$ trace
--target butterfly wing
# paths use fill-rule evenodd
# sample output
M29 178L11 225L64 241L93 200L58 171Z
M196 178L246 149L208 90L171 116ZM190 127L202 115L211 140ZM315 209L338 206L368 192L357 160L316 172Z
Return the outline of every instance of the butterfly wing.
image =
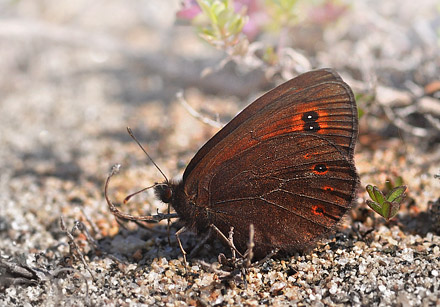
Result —
M259 120L262 116L266 117L265 109L269 107L275 111L282 109L286 115L298 115L316 107L324 101L337 103L326 110L332 111L334 124L333 131L328 127L319 133L327 135L331 141L345 148L348 155L352 156L358 131L357 120L357 110L354 96L350 88L333 69L321 69L305 73L278 86L259 98L242 111L205 144L197 153L190 162L185 170L184 177L188 177L195 168L203 168L203 163L199 163L202 159L207 162L209 156L215 156L218 151L213 148L222 148L224 143L228 143L230 139L229 134L239 134L242 130L251 131L251 125ZM336 125L337 116L343 116L342 121ZM342 105L342 109L338 112L334 112L338 105ZM299 122L296 131L301 131L301 126L302 122ZM292 130L294 123L289 123ZM276 120L281 123L282 118ZM290 108L285 108L287 103ZM320 106L318 110L324 108Z
M242 245L247 241L248 226L252 222L256 227L256 243L260 246L282 246L285 242L293 249L299 249L334 226L353 202L355 186L358 180L353 161L353 153L357 135L357 111L353 93L336 73L328 69L306 73L281 85L259 98L245 109L200 149L186 169L183 178L183 189L192 205L205 209L205 222L198 225L214 224L227 234L231 225L236 229L235 241Z
M220 166L211 178L208 188L210 192L206 210L209 221L225 233L229 232L230 226L234 226L234 240L239 248L245 251L249 233L249 225L254 223L255 235L255 254L263 256L275 248L287 251L301 250L320 237L332 230L351 205L358 179L354 166L337 146L319 136L307 134L282 134L245 150Z

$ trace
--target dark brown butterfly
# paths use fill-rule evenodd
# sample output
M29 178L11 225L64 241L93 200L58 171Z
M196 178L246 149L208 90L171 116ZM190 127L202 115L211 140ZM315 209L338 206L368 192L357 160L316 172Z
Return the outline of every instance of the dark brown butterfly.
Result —
M303 74L277 87L264 95L247 107L213 137L199 150L187 167L180 182L166 182L155 186L156 193L163 202L171 204L186 227L199 234L204 233L214 224L225 235L234 227L234 242L239 251L244 252L248 245L250 224L254 225L254 255L260 259L275 249L285 252L304 250L333 229L353 204L359 179L354 164L353 155L358 132L358 114L354 96L349 86L332 69L321 69Z

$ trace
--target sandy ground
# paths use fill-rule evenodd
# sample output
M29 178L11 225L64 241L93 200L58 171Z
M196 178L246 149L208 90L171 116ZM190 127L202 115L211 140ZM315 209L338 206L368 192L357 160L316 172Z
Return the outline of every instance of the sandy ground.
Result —
M192 28L175 23L178 1L77 1L62 3L58 1L0 1L0 258L0 306L59 305L182 305L353 305L434 306L440 304L440 204L435 202L440 196L440 180L433 175L440 173L439 137L440 105L438 94L424 87L440 79L440 9L435 1L353 1L348 12L338 24L325 29L306 28L316 40L312 46L301 28L297 30L296 46L309 60L312 67L334 67L358 94L358 103L364 114L360 121L360 136L355 158L362 181L357 208L348 215L336 234L308 253L270 260L246 273L226 278L217 257L220 252L229 253L219 243L206 244L185 270L181 254L173 235L168 245L166 222L143 230L132 224L120 228L108 210L103 195L104 182L112 165L120 162L124 168L112 183L110 194L119 202L128 194L163 179L127 134L125 128L129 125L168 177L178 177L199 147L218 130L189 115L176 98L176 93L182 89L188 103L207 117L226 122L261 93L279 80L264 81L262 70L225 69L202 79L199 74L208 67L213 67L225 56L197 38ZM398 216L388 223L366 208L364 186L369 183L383 188L386 178L394 180L400 176L408 187L408 196ZM85 234L74 230L73 235L88 267L69 251L69 236L60 227L61 216L69 230L80 220L97 241L98 248L86 240ZM165 206L155 199L152 192L133 199L129 212L138 214L166 212ZM188 233L183 238L184 247L190 251L200 239ZM171 234L179 229L179 223L172 223Z

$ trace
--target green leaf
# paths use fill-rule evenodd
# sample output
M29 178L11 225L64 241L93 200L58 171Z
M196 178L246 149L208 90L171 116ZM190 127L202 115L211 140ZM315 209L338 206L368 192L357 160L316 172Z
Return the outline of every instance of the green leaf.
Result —
M399 198L403 199L403 195L407 188L406 186L400 186L393 189L388 193L386 197L387 201L392 202L398 199Z
M372 200L367 200L366 202L369 207L374 211L379 214L382 215L382 207L375 202L371 201Z
M389 179L388 178L385 182L385 188L388 192L389 191L393 189L393 185L391 180Z
M400 208L400 204L406 195L405 196L406 186L399 186L391 190L385 197L383 193L375 186L367 185L366 188L367 191L373 201L370 200L366 200L367 205L374 211L388 220L396 216Z
M390 218L391 212L392 207L390 202L384 201L384 203L382 205L382 216L388 220Z
M228 26L228 29L231 34L235 35L241 32L244 26L247 21L247 18L238 17L237 15L237 18L231 22Z
M394 184L396 185L394 186L399 186L403 185L403 178L400 176L398 176L395 180Z
M222 3L215 3L213 7L212 6L213 13L215 16L215 22L219 27L223 27L229 17L228 11L224 4Z
M400 205L405 197L406 197L406 194L404 193L402 194L394 200L391 202L399 205Z
M385 200L385 198L383 194L378 188L379 187L374 186L373 189L374 197L376 197L372 200L374 200L380 204L383 205L383 204Z
M391 203L390 217L388 218L390 219L396 216L400 208L400 203Z
M372 185L368 185L367 184L366 189L371 199L375 200L374 201L376 200L375 197L373 189L373 186Z
M203 36L208 37L211 39L212 39L216 38L216 34L215 33L212 29L202 28L198 30L200 31L199 35Z
M199 5L203 13L208 16L208 17L211 21L216 18L215 17L213 12L211 8L212 3L210 1L202 0L197 0L197 2Z

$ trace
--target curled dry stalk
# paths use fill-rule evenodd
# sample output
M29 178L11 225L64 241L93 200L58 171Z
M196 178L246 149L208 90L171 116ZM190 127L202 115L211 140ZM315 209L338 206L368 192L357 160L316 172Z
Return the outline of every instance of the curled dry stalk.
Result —
M118 173L120 168L120 164L115 164L112 168L110 173L106 180L104 192L105 198L109 209L114 216L122 220L129 221L143 221L149 223L156 223L166 219L176 218L179 216L176 214L163 214L158 212L156 215L150 215L134 216L123 212L118 209L113 203L110 199L108 195L108 187L111 179L114 175ZM127 203L128 198L140 192L137 192L130 195L125 199L124 203ZM140 190L144 191L145 189Z
M76 242L75 243L74 237L72 233L77 229L83 230L86 228L81 226L83 224L75 223L71 231L69 231L66 227L63 217L61 215L60 220L60 227L62 231L64 231L68 238L68 241L71 255L74 256L76 255L80 259L84 266L91 276L94 281L96 279L95 278L87 263L83 254L80 248ZM87 233L86 237L89 238L90 236L87 231L86 233Z

